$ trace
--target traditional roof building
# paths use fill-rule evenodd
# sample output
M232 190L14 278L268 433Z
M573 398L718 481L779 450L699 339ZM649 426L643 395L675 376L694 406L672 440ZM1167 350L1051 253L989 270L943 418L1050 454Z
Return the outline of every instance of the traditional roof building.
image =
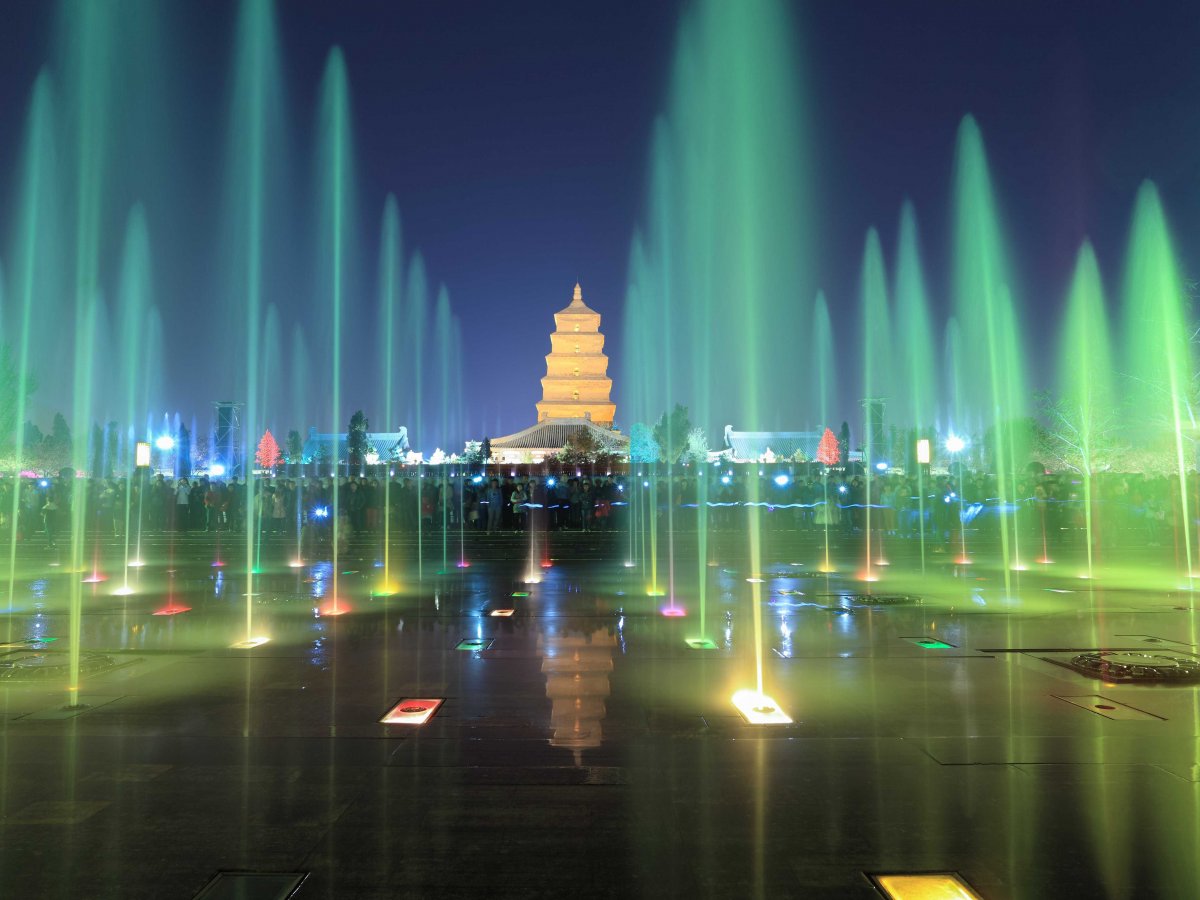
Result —
M582 431L589 433L595 444L617 454L628 454L629 438L612 429L616 406L610 399L612 383L607 374L608 359L604 352L604 336L599 331L601 316L583 302L581 286L576 283L571 304L554 314L556 330L551 334L551 353L546 356L546 376L541 379L543 397L536 405L538 423L513 434L491 440L492 458L502 463L541 462L559 452L573 436Z
M761 461L768 456L780 459L794 459L799 451L807 461L816 459L816 452L823 432L762 431L746 432L734 431L732 426L726 426L724 433L725 444L730 451L733 459L739 461Z
M347 433L318 433L316 427L311 427L302 451L305 462L325 461L343 463L347 462L349 457ZM367 456L376 458L366 460L368 463L401 460L409 449L407 431L406 427L402 427L395 433L366 433Z

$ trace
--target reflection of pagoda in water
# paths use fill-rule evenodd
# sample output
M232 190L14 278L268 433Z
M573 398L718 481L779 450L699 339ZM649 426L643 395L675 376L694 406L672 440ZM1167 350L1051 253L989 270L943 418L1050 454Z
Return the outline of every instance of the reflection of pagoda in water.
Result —
M575 751L576 765L580 764L582 749L600 746L602 738L601 720L606 716L605 698L610 694L609 675L613 668L613 654L618 639L605 628L600 628L588 635L559 635L551 625L539 638L539 648L543 655L542 671L547 677L547 696L552 700L551 721L553 731L550 746L571 748Z

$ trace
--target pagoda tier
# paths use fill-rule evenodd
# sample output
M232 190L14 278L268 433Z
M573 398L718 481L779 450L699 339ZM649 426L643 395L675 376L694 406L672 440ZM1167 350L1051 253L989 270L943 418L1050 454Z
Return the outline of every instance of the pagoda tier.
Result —
M543 398L537 405L538 420L565 418L589 419L599 425L611 425L615 416L615 405L610 399L612 381L607 375L608 357L603 353L604 337L599 331L601 315L583 304L581 286L576 284L571 304L555 314L556 331L551 335L551 353L546 356L547 374L542 380Z

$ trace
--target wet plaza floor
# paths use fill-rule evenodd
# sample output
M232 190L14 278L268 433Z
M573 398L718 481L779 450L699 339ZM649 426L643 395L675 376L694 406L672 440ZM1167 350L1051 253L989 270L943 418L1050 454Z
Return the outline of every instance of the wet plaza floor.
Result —
M419 577L412 540L396 541L386 562L371 544L351 544L337 559L297 559L285 540L267 539L252 580L232 543L207 534L146 541L123 596L122 545L99 542L86 572L70 572L59 554L21 549L0 636L0 896L62 898L323 897L879 897L872 874L955 871L982 898L1200 896L1200 687L1187 683L1126 683L1071 667L1072 660L1101 649L1190 661L1197 653L1197 606L1186 586L1137 574L1171 566L1140 559L1127 576L1084 581L1068 562L1007 575L980 559L970 568L930 552L923 577L914 544L891 547L891 565L863 581L851 546L833 548L838 573L822 575L819 535L768 534L761 565L751 567L740 535L716 537L700 561L692 537L680 538L675 565L627 567L627 535L556 533L533 557L523 535L426 540ZM792 723L749 725L730 700L737 690L757 688L760 666L763 687ZM80 708L68 709L71 591L80 595ZM425 725L379 723L387 712L442 700ZM249 636L269 641L233 649Z

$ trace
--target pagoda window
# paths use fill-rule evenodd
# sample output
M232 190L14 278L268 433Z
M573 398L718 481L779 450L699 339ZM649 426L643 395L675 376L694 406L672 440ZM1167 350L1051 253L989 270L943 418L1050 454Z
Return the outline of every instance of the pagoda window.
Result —
M579 391L575 389L572 393L572 399L578 401L579 399Z
M574 351L577 355L580 351L580 346L577 342L574 346Z
M575 366L574 369L574 376L578 378L580 374L580 370L579 366Z
M574 325L574 332L578 333L580 329L580 327L578 323Z

